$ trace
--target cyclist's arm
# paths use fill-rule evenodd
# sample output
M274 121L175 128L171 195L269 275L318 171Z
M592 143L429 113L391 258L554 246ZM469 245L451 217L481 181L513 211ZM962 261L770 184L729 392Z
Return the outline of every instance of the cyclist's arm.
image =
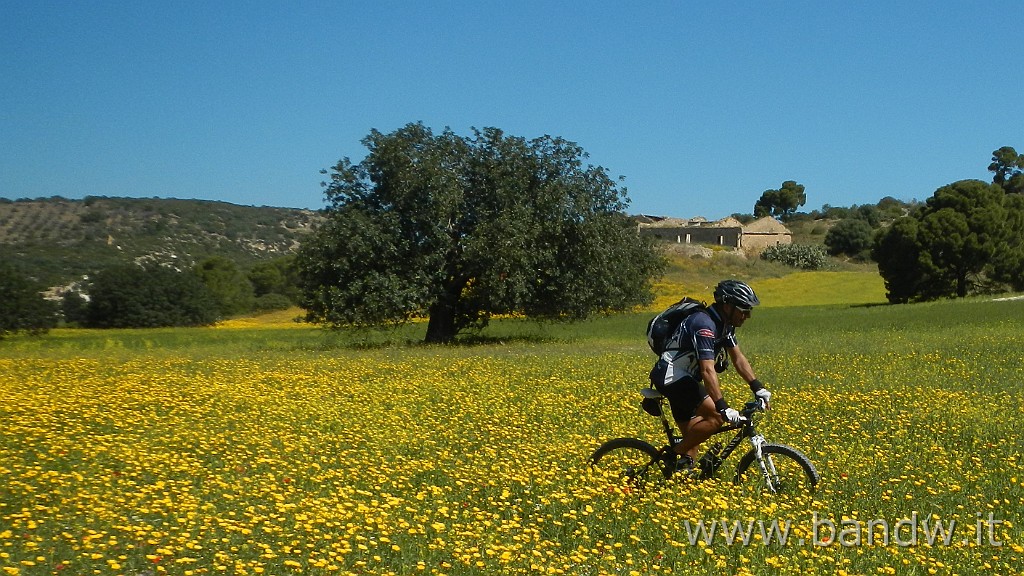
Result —
M733 364L737 372L748 385L757 378L749 362L738 346L727 348Z
M720 388L718 374L715 368L715 364L714 359L701 359L699 362L701 377L705 385L705 389L712 401L716 402L724 397Z

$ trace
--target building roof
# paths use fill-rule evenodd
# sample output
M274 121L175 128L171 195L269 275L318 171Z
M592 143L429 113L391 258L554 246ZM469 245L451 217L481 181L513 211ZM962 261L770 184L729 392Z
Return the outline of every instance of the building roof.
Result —
M694 228L741 228L744 234L776 234L791 235L791 231L779 221L769 216L761 218L745 225L737 219L730 216L716 221L709 221L703 217L696 217L688 219L669 217L642 215L638 220L643 227L650 228L671 228L675 229Z
M772 217L767 216L752 222L744 227L744 233L763 234L791 234L791 231L779 221Z
M743 228L742 223L734 218L730 217L715 221L709 221L703 217L698 216L688 219L665 217L653 221L641 222L645 227L658 228Z

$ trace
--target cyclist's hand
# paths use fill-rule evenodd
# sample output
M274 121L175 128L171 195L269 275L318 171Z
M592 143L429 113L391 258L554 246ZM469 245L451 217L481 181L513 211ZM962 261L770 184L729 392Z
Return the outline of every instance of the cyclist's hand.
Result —
M772 395L770 391L765 388L762 388L754 393L754 395L758 400L764 410L770 409L770 399Z
M743 418L738 411L732 408L726 408L722 410L721 409L720 413L725 421L731 424L738 424L743 422Z

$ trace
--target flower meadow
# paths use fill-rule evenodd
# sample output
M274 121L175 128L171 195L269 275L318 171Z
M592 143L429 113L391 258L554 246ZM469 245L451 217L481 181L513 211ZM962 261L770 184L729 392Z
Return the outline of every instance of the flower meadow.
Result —
M389 574L1014 574L1024 572L1024 478L1020 434L1024 302L969 301L895 307L817 307L760 309L740 333L741 345L775 395L774 406L759 428L770 440L798 447L814 462L823 479L812 495L759 495L725 477L697 483L671 481L643 492L590 469L585 459L604 439L632 435L659 444L657 421L638 411L638 399L653 358L641 337L647 315L619 317L528 337L495 335L471 346L356 346L339 344L317 330L246 325L186 331L58 331L44 339L18 338L0 344L0 575ZM734 406L746 399L746 387L730 372L723 385Z

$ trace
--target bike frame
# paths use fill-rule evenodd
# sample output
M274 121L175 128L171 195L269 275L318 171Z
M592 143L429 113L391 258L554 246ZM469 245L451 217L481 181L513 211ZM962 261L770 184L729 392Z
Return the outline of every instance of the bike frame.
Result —
M768 442L763 435L757 434L754 415L759 411L759 404L755 402L748 402L740 414L745 418L740 424L725 424L711 436L713 438L718 435L734 431L739 431L710 461L710 469L705 472L709 476L715 473L729 456L737 449L744 439L749 439L755 452L756 458L765 473L761 447ZM659 407L659 415L668 443L662 450L666 452L673 450L673 446L682 439L681 432L677 436L675 424L667 415L667 399L659 392L653 389L643 389L641 392L645 399L656 401ZM711 452L711 448L705 451L705 455Z

